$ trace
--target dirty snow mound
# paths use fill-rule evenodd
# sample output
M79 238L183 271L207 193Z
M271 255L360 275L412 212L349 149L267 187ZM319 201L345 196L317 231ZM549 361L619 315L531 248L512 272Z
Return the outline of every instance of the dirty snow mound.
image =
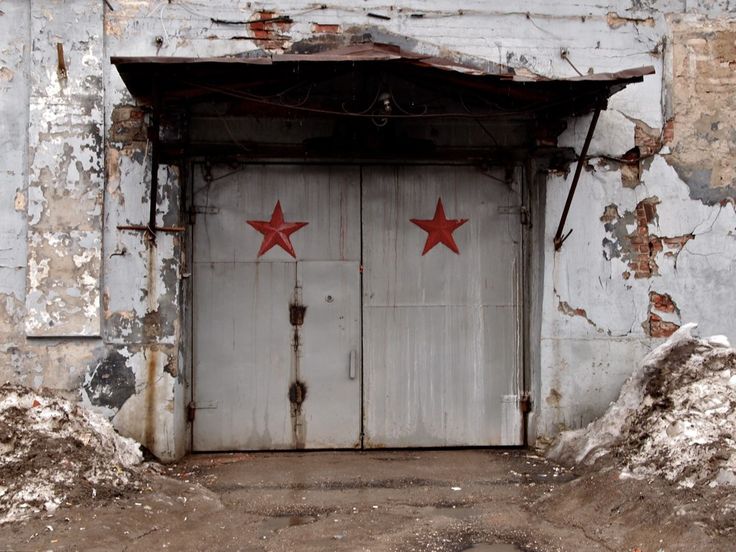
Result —
M712 487L722 484L736 485L736 352L722 335L701 340L691 335L696 323L683 326L665 342L650 353L623 386L619 397L598 420L579 430L563 432L548 451L548 456L563 463L592 465L598 458L609 454L623 465L622 475L640 478L661 476L684 487L707 484Z
M133 440L119 436L107 420L81 406L47 392L37 392L22 386L7 384L0 387L0 523L21 519L41 510L52 512L61 504L73 504L114 495L132 487L136 479L136 468L142 461L140 446Z

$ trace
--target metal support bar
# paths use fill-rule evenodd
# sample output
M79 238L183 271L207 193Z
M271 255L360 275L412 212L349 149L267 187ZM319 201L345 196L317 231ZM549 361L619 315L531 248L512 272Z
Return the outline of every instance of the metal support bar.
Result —
M601 108L597 107L594 112L577 164L573 179L560 220L554 239L554 246L556 251L560 249L562 245L572 232L571 230L563 236L564 227L576 189L588 151L597 122L600 114Z
M155 242L156 222L158 187L158 175L160 151L160 121L161 93L158 75L155 75L153 86L153 103L152 122L150 130L151 150L151 180L148 231L152 241Z
M116 227L118 230L137 231L143 231L149 233L151 229L148 225L120 225ZM153 230L158 231L173 233L179 233L183 232L187 229L182 226L165 226L163 227L154 227Z

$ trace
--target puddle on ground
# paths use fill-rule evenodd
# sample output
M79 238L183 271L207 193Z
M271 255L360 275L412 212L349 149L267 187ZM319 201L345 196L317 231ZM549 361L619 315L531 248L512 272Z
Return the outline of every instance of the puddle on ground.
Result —
M264 537L270 534L277 533L281 530L290 527L304 525L317 521L317 517L305 516L284 515L269 518L261 524L261 536Z
M464 549L464 551L481 552L521 552L522 549L512 544L502 543L491 544L483 543L478 543Z
M445 516L455 519L465 519L476 516L482 513L475 508L469 507L429 507L428 512L435 514Z

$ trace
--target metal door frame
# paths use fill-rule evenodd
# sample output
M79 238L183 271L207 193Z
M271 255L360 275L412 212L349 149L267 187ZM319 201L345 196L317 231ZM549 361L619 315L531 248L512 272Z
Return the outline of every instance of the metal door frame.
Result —
M533 170L531 163L512 162L508 166L471 160L445 161L392 159L388 160L334 159L324 158L309 160L281 159L264 158L243 160L231 163L240 167L226 175L230 176L242 171L243 167L257 165L293 165L358 166L360 176L359 197L360 213L360 259L361 269L359 286L360 294L360 434L360 449L365 451L364 440L365 421L364 416L365 399L364 378L364 319L363 296L364 282L362 269L363 263L363 166L471 166L482 172L483 167L511 169L512 174L516 168L520 172L521 228L521 242L519 246L519 273L514 284L520 301L516 316L518 341L517 354L520 407L522 415L522 446L528 445L528 414L532 407L531 394L532 373L529 365L530 351L530 312L526 300L530 296L529 257L531 253L530 240L531 217L530 206L531 195L529 177ZM187 357L184 363L187 369L185 384L188 388L184 394L187 405L188 439L187 450L192 451L195 412L194 405L194 287L191 280L184 293L184 317L183 324L187 331L188 338L181 348ZM193 214L196 175L201 173L208 160L190 159L186 173L186 192L183 199L183 208L187 220L185 236L185 268L181 276L186 279L193 278L194 250L193 226L196 222ZM459 448L488 448L468 446Z

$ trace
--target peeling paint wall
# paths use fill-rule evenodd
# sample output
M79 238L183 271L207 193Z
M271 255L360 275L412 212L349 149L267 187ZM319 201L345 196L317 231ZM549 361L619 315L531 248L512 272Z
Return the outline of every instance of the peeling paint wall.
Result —
M634 118L625 105L617 104L608 117L622 118L612 132L598 131L599 142L588 160L568 225L575 230L558 254L547 249L539 387L538 434L550 437L563 427L578 427L596 417L615 396L637 360L685 322L697 321L703 334L724 334L736 340L736 322L732 316L731 276L736 260L734 193L735 104L733 90L736 83L736 21L715 12L704 14L712 6L700 6L701 13L655 14L655 28L660 26L665 49L660 73L663 85L661 98L655 98L660 120ZM570 180L554 176L549 179L547 194L547 240L552 238ZM573 136L562 136L562 141L579 148L580 129Z
M27 217L27 257L28 261L25 327L27 335L37 337L64 336L100 336L100 278L101 274L103 161L102 150L103 118L103 90L101 76L103 60L102 5L94 0L77 1L62 10L58 1L31 1L30 83L29 106Z
M392 42L414 51L440 55L452 51L548 76L571 76L652 64L658 73L614 96L600 120L567 225L574 231L558 253L551 243L573 173L531 174L534 258L531 331L532 433L549 437L562 427L577 427L601 413L642 355L684 322L699 321L703 333L724 333L736 340L730 277L736 257L736 172L735 153L736 8L726 1L649 0L602 3L591 0L571 2L472 0L459 5L442 0L430 3L418 0L315 3L287 0L278 3L214 0L99 0L0 0L0 376L27 384L59 388L108 415L121 431L138 439L162 458L179 457L187 448L188 359L186 242L182 233L160 233L154 245L141 233L117 228L147 222L151 163L147 112L135 104L109 60L111 56L212 56L241 54L260 48L273 52L300 51L353 38ZM159 225L183 225L181 188L186 176L175 166L160 167ZM557 144L580 151L590 116L570 121Z

